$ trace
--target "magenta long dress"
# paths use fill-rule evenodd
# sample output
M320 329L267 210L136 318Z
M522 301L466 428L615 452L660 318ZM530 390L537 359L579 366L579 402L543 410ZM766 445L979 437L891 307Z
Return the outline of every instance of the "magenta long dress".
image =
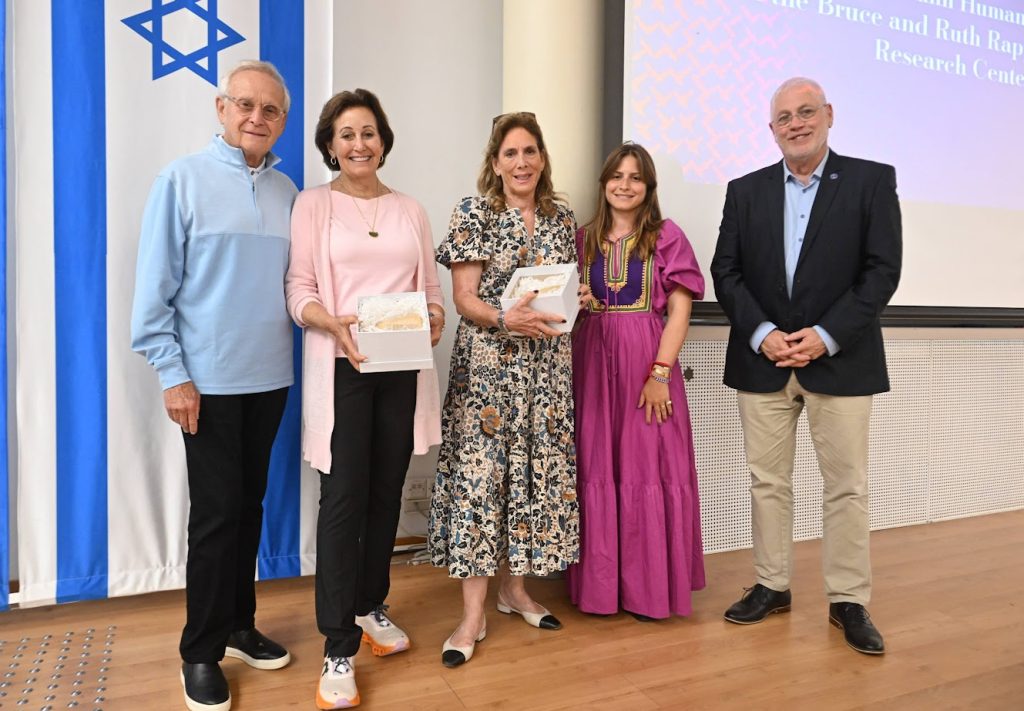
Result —
M629 254L636 237L626 238L596 258L588 270L583 267L583 230L576 233L582 278L605 307L584 312L573 342L573 366L581 551L579 564L570 566L567 575L571 599L584 612L610 614L625 610L655 618L691 614L691 591L705 587L698 490L689 414L679 362L673 364L670 391L674 412L666 424L645 424L645 410L636 408L640 393L657 356L669 292L682 285L697 299L703 298L704 281L691 246L680 228L671 221L664 222L653 257L643 261Z

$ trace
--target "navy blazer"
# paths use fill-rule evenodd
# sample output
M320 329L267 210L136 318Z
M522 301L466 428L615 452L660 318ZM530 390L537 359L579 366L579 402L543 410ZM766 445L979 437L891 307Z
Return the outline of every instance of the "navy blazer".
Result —
M724 377L725 384L739 390L764 393L781 390L794 369L801 385L811 392L847 396L875 394L889 389L880 323L881 313L898 286L902 256L901 217L893 166L838 155L832 150L825 165L812 208L793 279L792 296L787 295L784 254L784 176L782 161L729 182L718 241L711 266L716 296L731 323ZM769 320L788 333L819 324L841 347L835 356L824 355L802 368L780 368L750 347L749 341L756 327Z

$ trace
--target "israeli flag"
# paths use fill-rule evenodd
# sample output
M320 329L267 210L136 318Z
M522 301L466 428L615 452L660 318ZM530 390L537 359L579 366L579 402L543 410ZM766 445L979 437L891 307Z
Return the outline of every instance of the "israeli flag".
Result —
M0 523L0 557L16 542L21 605L133 594L184 586L188 497L181 431L166 417L156 373L129 346L129 325L140 222L149 188L160 169L175 158L201 150L220 129L214 107L218 77L243 58L273 61L285 78L293 99L286 130L273 149L283 160L279 167L300 187L324 182L329 177L312 142L319 109L330 94L332 3L315 0L12 0L13 73L6 74L12 86L15 253L17 438L16 541L8 540L8 526ZM299 381L292 390L272 458L258 568L261 579L312 573L317 481L301 464ZM301 366L296 336L296 369Z

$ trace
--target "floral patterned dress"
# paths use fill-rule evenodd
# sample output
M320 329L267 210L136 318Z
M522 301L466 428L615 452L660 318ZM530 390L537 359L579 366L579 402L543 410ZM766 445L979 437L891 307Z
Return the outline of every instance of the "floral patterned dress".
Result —
M574 441L570 335L535 339L505 334L463 318L459 324L452 356L448 390L442 413L442 440L429 520L429 546L433 565L448 568L451 577L490 576L507 557L512 574L543 574L564 569L578 559L579 519L575 486L576 469ZM534 236L530 238L518 208L495 213L483 197L464 198L454 209L447 237L437 250L437 261L445 266L461 262L484 261L478 292L483 301L498 308L500 296L516 268L536 265L576 262L575 221L569 209L561 205L552 219L536 212Z

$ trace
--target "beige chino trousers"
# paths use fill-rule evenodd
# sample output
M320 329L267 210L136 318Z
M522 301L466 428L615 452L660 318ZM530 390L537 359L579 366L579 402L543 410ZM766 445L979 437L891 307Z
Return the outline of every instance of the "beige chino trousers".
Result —
M793 475L797 424L800 413L806 407L810 432L823 480L823 517L822 560L826 592L830 602L853 602L865 605L870 601L871 584L867 471L871 396L830 396L809 392L801 386L794 371L784 389L773 393L738 392L738 404L751 480L753 555L757 582L776 591L789 590L792 575L793 521Z

